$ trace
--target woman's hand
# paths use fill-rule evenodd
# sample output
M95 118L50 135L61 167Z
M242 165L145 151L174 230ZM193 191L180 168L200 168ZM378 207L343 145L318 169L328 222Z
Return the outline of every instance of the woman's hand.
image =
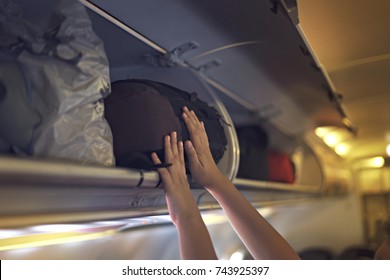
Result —
M185 150L189 160L191 175L198 183L207 188L211 188L226 179L219 170L210 151L208 139L204 125L204 123L199 120L193 111L190 111L187 107L183 107L183 118L189 132L191 141L185 141Z
M165 162L172 164L166 168L159 168L158 171L161 177L164 186L166 199L169 212L172 220L178 230L181 259L216 259L217 257L212 244L210 236L200 214L199 210L190 190L185 170L183 142L177 143L177 136L176 132L172 132L170 136L166 136L164 140L165 158ZM152 159L155 164L162 164L157 155L153 152Z
M183 142L177 142L177 136L176 132L172 132L171 135L167 135L164 139L165 162L172 164L166 168L159 168L158 171L161 177L165 191L167 204L172 221L177 225L180 221L184 221L190 217L194 213L198 212L197 206L191 193L187 179L185 168ZM162 164L156 153L152 153L152 159L155 164Z

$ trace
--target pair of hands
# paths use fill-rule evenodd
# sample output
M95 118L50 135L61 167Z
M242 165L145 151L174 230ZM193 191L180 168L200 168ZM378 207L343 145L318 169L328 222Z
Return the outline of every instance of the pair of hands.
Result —
M188 203L196 205L192 197L186 175L184 159L184 148L188 158L190 170L193 178L200 184L207 188L212 187L222 175L215 163L210 150L207 136L203 122L200 122L194 112L185 107L183 109L183 118L189 132L191 141L186 141L184 145L182 141L177 142L177 133L173 132L169 135L165 136L164 140L165 162L170 163L170 167L157 169L160 175L165 189L168 208L174 223L177 224L181 218L185 219L190 215L193 210ZM155 153L152 153L152 159L155 164L159 164L162 162Z

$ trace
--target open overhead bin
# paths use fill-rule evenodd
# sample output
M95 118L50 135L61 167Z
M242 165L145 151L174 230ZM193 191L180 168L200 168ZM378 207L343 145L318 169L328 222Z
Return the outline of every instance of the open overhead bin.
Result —
M108 61L111 82L131 78L148 79L169 84L190 92L196 92L201 99L214 106L229 125L223 126L228 144L223 157L219 163L220 170L238 185L252 203L264 203L268 201L313 197L320 193L323 182L320 166L316 162L309 148L305 149L300 158L305 163L299 166L302 175L295 186L266 182L251 181L244 178L236 179L239 166L239 145L235 129L236 125L259 123L269 125L272 135L281 135L280 146L286 145L294 148L302 146L298 138L307 129L326 124L343 125L340 113L329 98L329 87L322 73L316 69L312 58L305 51L305 46L288 17L267 1L246 1L244 5L236 1L121 1L80 1L89 8L88 12L94 31L103 42ZM1 156L0 161L0 223L8 228L39 223L64 222L121 218L166 213L166 208L163 189L155 188L159 183L157 173L110 167L100 167L41 159ZM39 5L26 0L17 0L28 20L41 20L53 10L57 1L41 0ZM203 189L193 185L193 194L202 209L214 208L216 204ZM306 171L308 166L315 166L313 175ZM258 189L266 191L259 194Z
M270 131L272 145L291 154L294 150L298 149L305 162L304 167L299 167L301 176L295 183L306 185L319 186L324 184L321 166L311 148L302 141L305 132L320 126L335 126L355 130L343 109L340 98L326 73L316 59L299 26L296 1L247 1L243 4L235 1L169 1L149 3L144 1L111 1L87 0L82 2L92 10L155 50L155 54L147 54L145 60L159 69L156 73L170 67L191 69L199 78L212 87L227 109L236 127L259 123ZM129 70L121 71L126 67L123 60L115 60L111 73L129 73ZM111 53L108 46L108 56L116 57L119 53ZM112 49L118 50L118 45L111 40ZM99 28L102 37L109 36Z
M201 73L205 80L231 98L223 100L229 110L231 102L237 102L251 110L260 118L269 120L280 129L289 134L298 134L320 125L330 125L345 126L342 119L345 117L334 95L332 86L318 67L307 46L288 15L283 5L276 5L277 1L247 1L243 4L236 1L179 1L175 0L154 2L117 0L113 1L86 0L81 2L127 31L140 36L143 40L173 64L180 63ZM115 68L123 66L126 62L121 59L116 59L111 66ZM240 113L232 115L233 119L240 120ZM108 47L108 55L119 57L117 52L111 54ZM117 45L114 49L119 50ZM121 45L122 49L126 44Z

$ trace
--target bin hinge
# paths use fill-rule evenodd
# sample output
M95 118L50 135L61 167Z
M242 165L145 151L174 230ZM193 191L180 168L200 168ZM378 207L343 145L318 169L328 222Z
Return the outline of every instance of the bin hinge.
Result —
M295 25L299 24L298 9L298 7L297 0L271 0L272 8L269 9L275 14L279 14L278 13L280 10L280 8L286 13L294 25Z
M147 64L148 63L155 66L166 67L172 67L178 65L186 65L182 58L183 54L184 54L199 47L198 46L195 42L188 42L184 44L183 44L164 54L148 54L144 57L146 57Z
M197 71L202 73L206 73L208 71L213 68L218 67L221 65L221 62L217 60L211 60L213 61L209 61L197 67L196 68Z

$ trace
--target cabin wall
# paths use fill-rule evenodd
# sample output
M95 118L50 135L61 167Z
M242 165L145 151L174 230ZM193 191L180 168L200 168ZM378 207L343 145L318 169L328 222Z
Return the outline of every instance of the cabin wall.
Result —
M282 235L298 253L308 249L312 249L325 248L332 252L335 259L343 251L348 248L355 247L365 247L365 242L364 231L361 213L362 213L359 195L355 192L348 195L347 196L305 201L305 202L271 206L260 209L260 211L267 219ZM247 252L244 246L233 231L229 224L226 221L217 225L208 225L215 247L220 257L225 258L229 258L233 252Z
M276 214L269 218L270 223L287 239L297 252L305 249L322 247L331 249L336 254L340 253L344 249L355 245L364 246L364 235L361 212L361 207L359 197L356 192L348 195L340 197L334 197L297 204L275 207Z
M4 251L0 251L0 255L1 259L72 259L76 260L91 259L102 259L106 260L111 259L115 260L126 259L130 260L133 259L137 260L148 259L179 259L179 252L177 240L177 232L174 226L171 224L155 227L143 227L123 233L91 240L72 242L65 242L61 244L23 248Z
M297 252L307 249L316 248L327 248L333 252L335 256L348 247L364 245L364 233L361 221L361 209L358 195L354 193L347 196L332 198L305 201L298 204L294 203L289 204L269 206L258 209L276 229L284 236ZM22 248L5 251L0 251L0 259L176 259L180 259L176 227L168 222L161 225L157 225L137 228L92 240L67 242L54 245ZM243 253L245 258L248 258L248 254L243 244L228 222L221 210L203 212L203 217L206 223L219 259L229 259L235 251Z

